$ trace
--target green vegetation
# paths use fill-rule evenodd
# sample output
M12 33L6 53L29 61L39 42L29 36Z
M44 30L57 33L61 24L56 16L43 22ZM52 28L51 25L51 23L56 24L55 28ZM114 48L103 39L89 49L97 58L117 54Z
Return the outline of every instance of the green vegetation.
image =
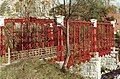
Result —
M99 21L103 21L109 13L115 13L117 7L112 5L113 6L109 5L108 5L110 1L110 0L109 1L103 0L76 0L72 1L72 5L70 6L72 6L70 12L70 16L69 13L69 4L68 4L69 2L66 3L66 5L57 3L54 3L54 0L53 3L57 6L55 7L54 7L50 10L51 9L47 9L49 5L49 8L50 8L49 4L47 7L46 3L43 2L45 1L33 0L19 0L14 3L11 5L9 0L6 0L1 4L0 9L0 15L5 16L11 18L23 17L27 17L31 16L32 17L45 17L45 13L46 15L48 11L50 15L56 14L54 15L65 15L63 16L69 15L70 17L68 18L74 19L87 20L87 21L91 19L92 18L94 18L98 20ZM65 9L64 7L65 5Z
M1 69L2 70L0 74L0 79L83 79L82 77L74 75L75 74L70 74L69 72L65 73L62 73L59 68L58 65L52 64L47 64L47 62L41 60L41 61L38 59L30 59L32 60L23 61L7 66Z
M95 0L97 1L93 0L77 0L73 3L72 4L71 10L70 12L70 16L68 12L69 12L68 9L69 11L68 7L69 8L68 4L64 5L64 4L59 5L55 7L50 10L50 15L60 15L69 16L69 18L73 19L77 19L84 20L88 21L93 18L98 20L99 21L105 21L107 17L108 14L110 13L114 13L116 12L116 8L118 7L112 5L111 7L110 5L108 6L104 5L104 4L105 3L100 0Z

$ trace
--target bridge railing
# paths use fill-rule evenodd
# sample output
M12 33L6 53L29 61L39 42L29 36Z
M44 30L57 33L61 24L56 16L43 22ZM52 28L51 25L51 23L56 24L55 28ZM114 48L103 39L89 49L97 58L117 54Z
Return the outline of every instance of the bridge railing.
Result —
M105 54L110 54L111 48L112 47L114 47L114 28L112 24L108 23L98 23L97 28L97 51L99 52L100 56L107 55Z
M8 52L7 50L8 46L11 50L10 53L11 56L9 57L14 60L23 59L25 58L23 57L31 57L31 55L39 57L39 55L44 55L44 53L50 53L54 51L54 55L58 56L57 57L57 61L62 61L64 60L64 56L66 52L66 35L64 31L61 27L57 26L53 19L45 19L27 18L22 18L20 19L5 19L4 34L1 29L1 35L5 34L4 35L5 39L3 39L3 36L1 36L0 37L2 41L1 46L4 45L4 52L5 51ZM69 66L74 64L75 62L78 63L82 62L89 61L93 55L94 52L99 52L99 55L102 56L106 54L109 54L111 46L112 48L114 44L114 32L113 34L114 28L113 30L112 24L108 23L97 23L97 27L94 27L94 25L92 22L88 22L75 20L71 20L69 21L70 31L70 49L71 55L69 61ZM5 55L5 52L4 53L0 52L0 54L1 56L8 55L7 52ZM38 49L38 53L34 52L34 49ZM21 54L21 51L26 51L26 50L30 53L22 52ZM30 54L32 53L32 50L34 54ZM0 51L3 51L3 47L2 50ZM96 32L93 31L97 30L96 31ZM22 55L25 54L24 56ZM4 40L4 44L3 43Z

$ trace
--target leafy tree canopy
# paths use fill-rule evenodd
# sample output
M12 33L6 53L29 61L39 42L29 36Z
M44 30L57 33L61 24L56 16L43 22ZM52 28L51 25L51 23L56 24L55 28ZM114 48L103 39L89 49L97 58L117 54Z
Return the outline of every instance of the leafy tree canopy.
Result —
M77 0L73 3L72 4L70 16L71 19L77 19L84 20L88 21L93 18L98 20L99 21L104 21L104 20L108 14L108 13L112 12L112 13L116 12L116 7L114 6L106 6L103 4L105 3L100 0ZM54 15L62 15L67 16L69 11L68 12L69 6L68 4L65 5L61 4L55 7L50 10L50 14L51 16Z

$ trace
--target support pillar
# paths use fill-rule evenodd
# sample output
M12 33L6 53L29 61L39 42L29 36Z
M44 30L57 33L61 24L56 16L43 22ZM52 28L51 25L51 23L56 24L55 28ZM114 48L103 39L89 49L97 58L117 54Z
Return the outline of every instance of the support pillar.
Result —
M97 39L96 34L97 36L97 29L96 31L97 25L97 20L95 19L91 19L91 21L93 24L93 56L94 54L93 60L90 61L94 63L92 64L95 64L95 67L94 68L96 73L94 73L96 74L92 76L95 76L95 79L101 79L101 57L99 57L99 52L97 52Z
M1 65L3 63L5 63L5 53L6 55L5 48L4 41L3 41L5 37L4 36L4 23L5 25L4 19L6 19L2 16L0 16L0 61Z
M93 70L91 70L90 75L91 78L94 79L101 79L101 57L99 57L99 52L96 52L94 56L95 56L95 57L91 59L90 64L91 62L91 66Z
M114 40L111 40L114 42L112 42L114 47L113 48L112 46L113 50L111 53L116 54L116 62L118 65L119 61L118 56L118 52L116 51L115 50L116 49L114 45L115 45L115 37L116 31L114 30L116 22L116 20L112 21L111 20L111 24L113 25L113 34L114 32L113 37Z
M113 40L111 40L113 44L112 46L113 48L115 44L114 40L115 42L115 37L116 31L114 30L116 21L111 21L111 23L113 26L112 30L113 28L112 39Z
M53 42L54 38L53 35L54 37L53 32L53 25L54 24L50 23L50 28L48 30L48 36L50 39L48 43L48 45L49 47L54 46L54 40Z
M97 33L96 29L97 25L97 20L95 19L91 19L91 21L93 24L93 51L96 52L97 52L97 39L96 35Z
M63 42L63 30L59 27L64 27L64 16L58 15L57 17L56 15L56 20L58 28L58 40L57 53L57 61L59 61L60 67L61 68L62 68L64 61L64 56L63 49L64 51Z

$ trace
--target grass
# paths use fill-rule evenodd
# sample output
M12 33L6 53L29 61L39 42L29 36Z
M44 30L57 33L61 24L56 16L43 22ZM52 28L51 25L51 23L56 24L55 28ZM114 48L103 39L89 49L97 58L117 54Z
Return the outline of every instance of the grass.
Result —
M18 63L12 64L3 68L1 68L0 77L0 79L83 79L82 77L78 76L75 75L68 72L69 73L65 73L61 72L58 66L58 65L53 64L49 64L46 62L42 60L36 59L29 59L31 60L22 61Z

